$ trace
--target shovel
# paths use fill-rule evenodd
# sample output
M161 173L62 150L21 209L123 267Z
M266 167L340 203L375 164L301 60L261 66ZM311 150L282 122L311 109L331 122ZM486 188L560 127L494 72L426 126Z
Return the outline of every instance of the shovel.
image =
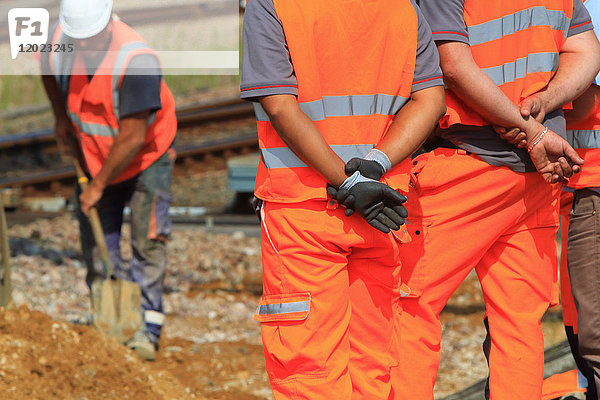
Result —
M1 196L0 197L0 254L1 258L0 273L0 306L5 307L9 306L12 302L11 270L10 269L10 253L8 233L5 211Z
M95 279L91 288L93 323L98 330L124 343L131 339L141 326L142 322L141 291L137 283L117 278L114 274L114 267L110 259L98 213L96 207L92 207L88 216L99 255L102 263L106 279ZM77 157L73 156L72 160L77 174L79 186L83 192L87 189L88 179L81 167ZM76 152L76 147L71 142L71 151Z

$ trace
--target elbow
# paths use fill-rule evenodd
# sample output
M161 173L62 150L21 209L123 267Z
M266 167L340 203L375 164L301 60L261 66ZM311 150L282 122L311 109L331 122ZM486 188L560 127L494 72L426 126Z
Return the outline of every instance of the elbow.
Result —
M447 68L443 69L443 79L445 84L448 88L452 89L457 87L461 81L460 79L460 75L459 71L453 68Z
M282 105L271 105L268 107L264 107L264 109L272 124L276 124L280 121L284 120L285 118L286 112L286 108Z
M295 96L289 95L272 95L259 98L260 103L272 124L276 124L280 121L285 120L289 116L291 111L298 107Z

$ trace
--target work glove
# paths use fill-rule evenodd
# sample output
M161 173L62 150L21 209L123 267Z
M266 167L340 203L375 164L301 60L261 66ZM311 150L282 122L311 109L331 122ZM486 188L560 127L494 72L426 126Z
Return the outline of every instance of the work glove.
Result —
M356 211L372 226L384 233L388 233L392 230L398 230L408 215L406 210L402 204L406 201L405 197L385 184L363 176L357 171L344 181L338 190L329 185L327 189L328 194L332 197L340 204L346 206L345 215L350 216Z
M263 200L262 200L257 197L253 195L252 199L250 200L253 210L259 221L260 223L261 221L261 209L263 204Z
M368 160L360 158L353 158L347 162L345 168L345 172L347 176L350 176L357 171L363 176L374 180L379 181L385 172L382 166L377 162L372 160Z
M346 163L345 172L347 176L351 176L354 172L359 171L362 176L378 181L380 180L383 175L391 169L391 162L385 153L379 150L374 148L363 158L353 158Z

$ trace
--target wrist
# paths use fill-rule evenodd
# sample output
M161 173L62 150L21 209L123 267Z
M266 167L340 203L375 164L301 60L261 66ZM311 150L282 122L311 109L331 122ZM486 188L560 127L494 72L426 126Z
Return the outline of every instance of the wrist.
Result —
M356 171L349 177L345 179L343 183L339 186L339 189L342 189L349 190L354 186L359 183L366 182L378 182L374 180L361 175L359 171Z
M91 180L88 187L96 191L103 192L107 185L105 182L100 179L96 178L95 178Z
M391 161L387 155L382 151L378 149L374 148L364 157L365 160L374 161L381 166L382 170L382 175L388 172L392 167Z
M522 130L526 135L526 140L528 144L533 141L543 133L545 126L533 118L529 118L524 125Z
M542 132L531 141L528 141L527 144L527 151L530 152L532 151L536 144L538 144L544 137L548 131L548 127L545 127Z

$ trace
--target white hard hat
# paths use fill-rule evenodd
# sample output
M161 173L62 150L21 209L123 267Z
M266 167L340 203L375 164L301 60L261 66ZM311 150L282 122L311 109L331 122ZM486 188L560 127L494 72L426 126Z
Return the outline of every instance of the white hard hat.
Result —
M92 37L102 31L107 25L110 19L112 12L113 0L62 0L60 5L59 20L62 27L62 31L68 36L77 39L84 39Z

